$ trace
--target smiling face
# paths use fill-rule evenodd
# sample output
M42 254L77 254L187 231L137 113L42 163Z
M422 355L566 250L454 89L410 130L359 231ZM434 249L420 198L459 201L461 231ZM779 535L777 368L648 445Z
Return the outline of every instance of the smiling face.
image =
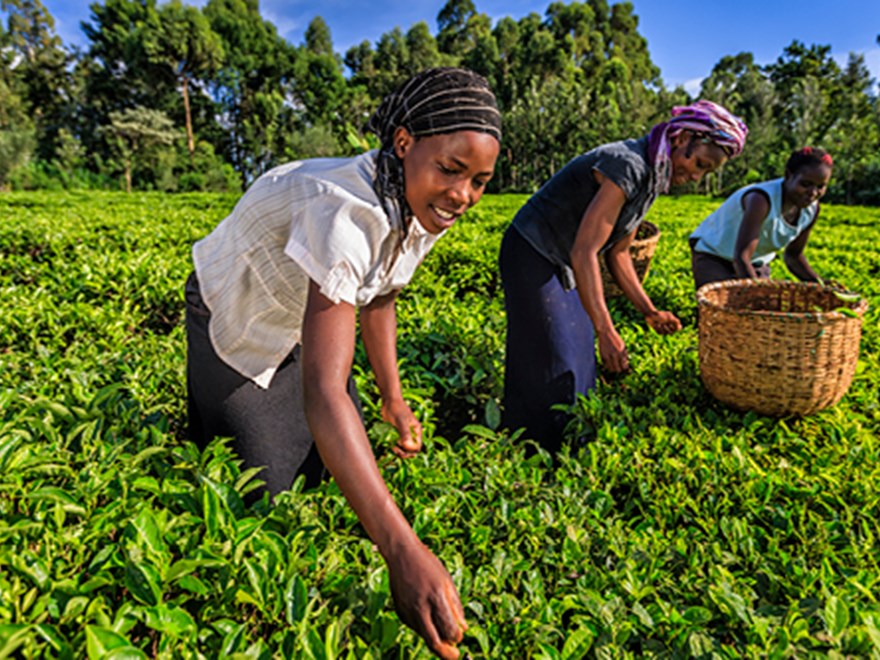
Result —
M452 226L458 217L479 201L492 174L500 149L498 141L490 134L474 131L458 131L453 133L415 138L404 128L397 128L394 140L395 151L404 164L405 193L408 204L421 225L431 234L438 234Z
M727 155L723 149L717 145L710 142L704 142L687 131L683 131L672 138L671 144L670 159L672 163L672 176L671 183L677 185L699 181L704 174L714 171L721 167L727 160Z
M822 197L826 191L832 172L831 166L824 163L815 163L801 166L796 172L786 171L783 186L783 193L784 201L791 203L800 208L805 208Z

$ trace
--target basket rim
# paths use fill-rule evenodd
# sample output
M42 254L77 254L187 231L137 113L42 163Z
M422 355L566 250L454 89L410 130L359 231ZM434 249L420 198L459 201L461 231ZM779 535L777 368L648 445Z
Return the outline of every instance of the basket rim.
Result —
M646 237L638 239L634 237L631 246L638 245L642 245L658 241L661 234L661 231L658 225L648 220L642 220L636 228L635 233L637 233L643 227L652 232Z
M805 320L844 319L862 318L868 308L868 301L857 292L813 282L796 282L787 280L742 278L721 281L705 284L697 290L696 295L698 306L712 309L744 317L767 317L799 319ZM734 288L779 288L792 289L796 288L824 290L824 291L859 295L859 299L850 306L841 300L841 307L846 307L856 314L856 317L833 310L818 312L785 312L761 310L731 309L708 299L707 294L715 289Z

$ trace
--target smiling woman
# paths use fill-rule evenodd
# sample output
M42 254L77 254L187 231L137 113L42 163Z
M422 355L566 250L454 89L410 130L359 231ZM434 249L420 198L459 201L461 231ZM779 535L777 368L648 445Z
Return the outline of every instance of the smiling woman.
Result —
M382 397L382 416L401 433L395 452L405 458L422 448L422 426L404 400L397 366L395 298L439 236L479 200L493 171L500 144L500 114L486 80L465 69L435 68L417 74L384 100L367 125L382 141L381 149L350 159L320 159L290 163L269 171L254 183L227 218L193 248L194 271L186 286L187 310L189 420L191 437L203 447L216 435L233 436L234 447L246 467L259 468L270 496L288 488L300 473L310 485L321 479L326 466L388 564L391 588L400 618L422 635L437 654L455 659L464 624L463 609L446 568L419 540L392 499L378 469L361 419L359 402L351 378L358 314L363 342Z
M414 215L428 233L436 235L451 227L464 212L479 201L493 172L494 163L499 151L499 143L491 135L472 131L463 131L449 135L434 136L418 139L414 138L404 129L400 129L395 149L396 153L403 163L408 190L407 194Z

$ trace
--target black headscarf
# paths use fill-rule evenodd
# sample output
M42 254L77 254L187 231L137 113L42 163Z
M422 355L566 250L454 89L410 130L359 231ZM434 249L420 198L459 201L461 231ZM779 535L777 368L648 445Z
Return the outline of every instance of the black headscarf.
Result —
M424 70L406 81L394 92L386 96L367 124L366 129L379 137L381 145L377 158L374 188L384 209L393 222L400 221L402 236L407 233L407 218L412 214L405 197L405 186L403 166L394 149L393 138L397 127L403 127L415 138L467 130L488 133L501 142L501 118L494 95L485 78L464 68L440 67Z

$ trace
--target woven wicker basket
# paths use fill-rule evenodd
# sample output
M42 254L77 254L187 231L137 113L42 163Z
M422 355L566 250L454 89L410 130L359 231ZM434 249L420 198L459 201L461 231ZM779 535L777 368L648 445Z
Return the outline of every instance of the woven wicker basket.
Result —
M637 230L636 235L629 249L639 279L643 282L647 276L653 255L660 237L660 229L654 224L644 220ZM622 291L608 270L604 258L600 257L600 266L604 293L606 298L624 295Z
M699 351L701 378L708 391L719 400L735 408L772 416L807 415L838 402L849 388L856 366L861 335L862 317L868 306L864 299L846 302L829 286L773 280L733 280L708 284L697 290L699 313Z

